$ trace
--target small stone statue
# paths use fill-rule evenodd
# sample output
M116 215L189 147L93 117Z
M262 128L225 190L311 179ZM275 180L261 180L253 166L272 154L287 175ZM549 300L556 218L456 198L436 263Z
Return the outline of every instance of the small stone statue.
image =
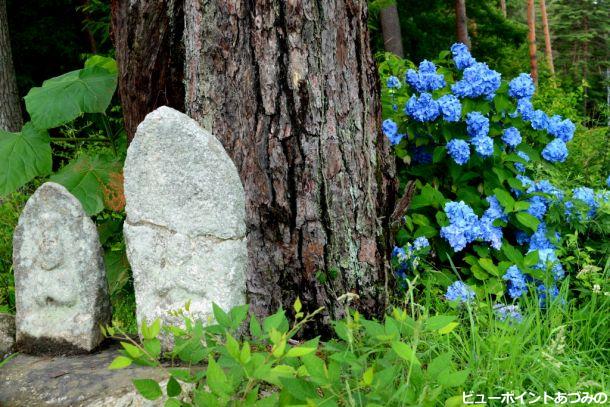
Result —
M13 253L16 305L16 333L17 349L30 353L71 354L89 352L99 345L102 340L100 325L109 323L111 315L101 248L96 227L84 211L79 201L65 187L48 181L38 189L27 202L14 233Z

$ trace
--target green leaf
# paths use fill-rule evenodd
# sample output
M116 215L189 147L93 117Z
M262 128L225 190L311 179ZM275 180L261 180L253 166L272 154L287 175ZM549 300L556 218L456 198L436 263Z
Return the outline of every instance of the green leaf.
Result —
M154 358L158 358L160 356L161 350L161 345L160 341L156 338L151 338L153 339L145 339L143 345L144 349L147 351L150 356Z
M539 255L538 250L534 250L534 251L528 253L525 257L524 263L528 268L537 264L539 260Z
M117 251L107 250L104 254L104 262L109 289L110 296L124 288L125 284L127 284L129 280L129 263L124 249Z
M421 365L413 349L405 343L396 341L391 344L392 348L397 355L406 361L415 365Z
M37 176L41 176L49 174L52 168L52 155L48 133L43 130L38 130L29 122L24 125L21 132L15 133L7 132L0 130L0 196L4 196L22 186Z
M164 404L164 407L179 407L182 405L179 400L178 400L174 398L170 398L166 400Z
M112 58L106 57L99 55L94 55L87 59L84 65L85 68L100 67L105 69L109 72L114 74L118 74L118 67L116 61Z
M113 370L126 368L127 367L131 365L132 361L132 359L124 356L117 356L112 362L109 367L109 369Z
M505 210L508 214L508 212L512 212L514 210L515 202L514 198L510 195L510 193L505 190L499 188L495 188L497 189L494 189L494 193L499 202Z
M172 397L178 396L181 392L181 387L178 381L172 376L171 376L167 384L167 396Z
M499 272L496 265L494 264L492 259L488 258L482 258L478 260L479 264L484 270L493 275L498 276L499 276Z
M58 183L66 187L81 203L85 211L89 215L93 215L101 212L104 208L105 186L109 183L110 174L116 172L120 172L120 163L113 158L103 155L99 155L91 156L84 154L72 161L51 177L50 180Z
M218 305L214 303L213 306L213 313L216 320L220 326L227 329L231 327L231 320L227 313L224 312Z
M232 322L232 328L237 328L244 322L248 315L249 304L244 304L244 305L233 307L229 312L229 316Z
M525 212L520 212L516 214L517 221L522 225L529 229L532 233L536 232L539 224L539 220L537 218L530 214Z
M506 242L503 242L501 249L507 258L515 264L519 266L523 263L523 256L519 251L518 249L511 245Z
M138 392L145 398L149 400L155 400L162 396L162 391L159 385L155 380L149 379L134 379L132 381Z
M469 373L469 370L464 370L456 372L452 372L447 370L440 373L438 377L438 382L442 385L448 387L457 387L463 385L468 377Z
M210 389L214 393L222 395L230 394L232 390L231 386L224 371L216 362L213 357L210 356L208 364L207 373L207 383Z
M292 357L298 357L306 355L315 352L317 348L313 347L313 348L304 347L302 346L298 346L300 347L296 347L289 349L287 353L286 351L285 357L289 358Z
M452 322L439 329L438 332L441 334L447 334L453 331L459 324L458 322Z
M427 372L431 379L436 380L442 371L450 371L451 367L451 355L448 353L443 353L431 361L427 368Z
M121 346L125 349L126 353L132 358L135 359L139 358L142 354L142 351L136 346L130 343L126 342L121 342Z
M252 314L250 318L249 327L250 333L253 337L257 338L261 337L262 333L262 328L255 315Z
M431 331L439 330L455 320L456 316L446 315L437 315L431 317L425 321L426 330Z
M112 72L103 67L102 63L82 69L73 71L45 81L42 86L32 88L25 97L26 108L31 117L34 124L37 128L44 129L54 128L71 121L83 113L104 113L109 105L117 85L117 72Z
M226 347L228 354L238 361L240 360L240 353L239 344L235 338L229 334L227 334L226 343Z

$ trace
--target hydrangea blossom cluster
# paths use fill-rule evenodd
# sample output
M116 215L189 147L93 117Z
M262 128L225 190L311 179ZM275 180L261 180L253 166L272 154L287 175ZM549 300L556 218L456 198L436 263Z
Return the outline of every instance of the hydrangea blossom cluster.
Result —
M388 138L392 146L393 145L399 144L404 135L402 134L398 134L398 125L391 119L385 119L382 124L382 131L387 138Z
M438 102L434 99L430 93L423 92L419 96L412 95L405 108L405 113L414 119L420 122L430 122L435 120L440 115L440 107Z
M490 205L481 218L481 219L474 213L473 209L462 201L458 202L449 202L445 204L444 209L450 224L441 228L440 236L447 241L454 251L458 252L462 250L469 244L476 240L488 241L492 247L496 249L501 248L503 234L501 228L493 225L494 221L498 219L506 221L507 217L504 213L502 208L495 197L488 197L487 200Z
M469 161L470 155L470 149L468 144L466 141L459 139L451 139L447 145L447 149L448 153L458 165L462 165Z
M443 96L438 99L438 103L444 120L448 122L458 122L461 117L462 106L458 98L450 94L448 94Z
M524 173L526 169L524 164L519 162L515 162L514 165L516 170L521 173ZM517 155L526 162L530 162L530 158L525 152L521 151L517 151Z
M402 85L399 79L395 76L389 76L386 82L386 86L390 89L400 89Z
M515 148L522 142L522 138L518 129L514 127L510 127L506 129L505 129L502 136L502 140L508 147Z
M443 74L437 74L435 64L429 61L425 60L420 63L418 72L412 69L409 69L406 74L406 80L412 88L418 92L429 92L443 88L446 84Z
M474 299L475 295L474 290L461 281L456 281L449 286L445 295L445 298L450 301L457 301L461 303L465 303L470 302Z
M495 313L500 321L510 323L508 324L517 323L521 323L523 318L518 305L514 305L495 304L493 308L494 308Z
M477 98L483 96L490 100L495 96L495 93L501 85L501 74L489 68L486 63L476 62L464 69L462 79L451 86L452 93L461 98L469 97L470 98Z
M527 283L525 275L522 273L516 265L513 265L508 268L506 272L503 276L503 280L507 281L508 291L509 296L514 299L520 297L527 292Z
M516 78L512 79L509 83L509 96L510 96L516 99L528 99L532 97L535 91L535 86L533 81L530 75L526 73L520 73Z
M426 237L421 236L415 239L412 243L408 243L405 247L394 247L392 254L392 256L395 260L397 264L396 271L396 276L401 280L405 278L408 271L413 271L418 267L421 256L425 255L430 247L430 243Z
M450 49L452 53L454 62L455 62L456 66L460 71L476 63L476 60L473 58L466 45L462 43L454 43Z

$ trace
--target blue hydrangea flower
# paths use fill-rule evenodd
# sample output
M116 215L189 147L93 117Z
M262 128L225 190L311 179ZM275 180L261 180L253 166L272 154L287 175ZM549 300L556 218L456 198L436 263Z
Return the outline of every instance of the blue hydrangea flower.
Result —
M523 318L518 305L513 305L495 304L493 308L498 318L502 322L508 322L509 324L516 323L521 323Z
M527 213L528 213L535 217L539 220L543 220L545 213L546 215L547 209L546 199L537 195L529 198L528 202L530 203L530 207L528 208Z
M529 239L529 252L536 250L552 249L556 248L554 244L549 240L548 236L547 227L545 222L540 222L536 231Z
M510 127L506 129L505 129L502 136L502 141L508 146L514 148L518 146L522 141L522 138L518 129L514 127Z
M481 235L481 239L490 243L491 247L497 250L501 249L503 236L503 232L501 227L492 225L494 221L499 219L505 222L508 221L508 217L503 208L495 196L488 196L486 199L490 206L484 213L480 220Z
M519 162L515 162L514 165L518 172L523 173L524 173L526 169L524 164ZM528 162L530 161L530 157L524 152L523 151L519 151L518 150L517 155L525 161Z
M418 164L428 164L432 163L433 157L431 153L424 147L419 146L421 147L415 147L411 152L412 162Z
M508 221L508 216L505 212L503 208L496 197L497 196L488 196L486 199L489 204L489 208L483 213L483 218L489 218L493 221L499 219L505 222Z
M474 291L467 285L460 281L456 281L449 286L445 295L445 298L450 301L459 301L460 303L464 303L472 301L474 299L475 295Z
M476 63L476 61L471 55L466 45L462 43L456 43L451 46L451 50L456 67L460 70L462 70Z
M474 146L475 150L480 156L484 157L488 157L493 155L493 139L487 136L479 136L471 138L470 143Z
M568 119L562 120L562 117L558 115L555 115L548 120L548 126L547 130L549 134L564 141L566 143L573 139L574 134L576 126Z
M467 114L466 122L468 135L472 137L487 136L489 132L489 126L490 124L489 119L479 112L471 112Z
M444 120L448 122L456 122L460 120L461 116L461 111L462 107L460 102L458 98L451 94L447 94L438 99L437 101L440 107Z
M595 193L593 189L586 187L578 187L572 190L572 198L579 201L584 202L589 209L587 213L587 217L590 218L594 216L599 206L598 202L596 200Z
M556 281L561 279L565 276L565 272L558 258L554 249L543 249L538 251L539 262L533 267L542 270L551 270L553 276Z
M387 78L386 84L387 88L392 89L400 89L402 85L399 79L395 76L391 76Z
M610 187L610 174L606 180L606 184L609 188Z
M382 124L382 131L389 140L392 146L400 143L400 142L404 135L397 133L398 125L391 119L385 119Z
M433 121L440 115L440 107L437 101L433 99L432 95L428 93L421 93L419 97L412 95L405 108L405 113L420 122L426 122Z
M466 247L466 245L477 239L481 238L482 234L481 225L477 215L474 212L471 207L466 204L462 201L458 202L447 202L443 208L450 222L449 226L442 227L440 235L448 242L455 252L459 252Z
M509 296L514 299L519 297L527 292L527 284L525 276L519 269L516 265L513 265L508 268L506 272L503 276L503 280L507 281L508 291Z
M416 238L413 243L413 249L416 250L420 250L425 248L429 248L430 244L427 238L423 236Z
M497 90L500 86L501 82L501 74L491 69L484 63L477 62L463 70L463 78L459 81L452 85L451 89L454 94L461 98L467 97L472 98L476 98L481 96L485 96L489 100L493 99Z
M425 60L420 63L418 72L412 69L407 70L406 81L418 92L429 92L443 88L446 84L443 74L436 74L436 66L430 61Z
M545 112L541 110L538 109L533 112L531 119L531 127L535 130L543 130L547 129L548 125L548 118Z
M533 119L534 113L533 105L529 99L520 99L517 103L517 113L519 113L524 121L529 121Z
M568 152L567 147L564 141L560 139L554 139L543 148L542 153L542 157L550 162L564 162L568 156Z
M519 230L515 232L515 238L517 242L519 245L523 245L529 243L530 239L530 237L526 232Z
M535 86L530 74L525 73L521 73L520 75L513 79L509 83L509 96L510 96L516 99L531 98L535 91Z
M451 139L447 145L447 149L448 153L458 165L462 165L469 161L470 154L470 148L467 142L463 140L459 139Z
M528 187L527 192L530 193L540 192L541 193L552 195L555 199L560 201L563 200L563 192L559 189L553 185L552 185L550 181L546 180L541 180L534 183Z
M549 295L551 300L555 298L559 295L559 291L557 287L553 285L554 286L547 287L543 284L540 284L537 288L538 295L540 307L544 307L549 302L548 297Z

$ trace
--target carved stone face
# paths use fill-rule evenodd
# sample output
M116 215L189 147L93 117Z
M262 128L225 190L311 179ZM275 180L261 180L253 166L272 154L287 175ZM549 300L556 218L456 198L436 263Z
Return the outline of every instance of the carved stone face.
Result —
M79 289L77 283L81 275L75 267L71 267L71 257L76 255L74 243L65 241L67 235L60 232L73 225L66 225L66 221L73 223L72 219L62 219L58 213L52 212L41 213L40 221L45 227L37 238L33 236L36 240L38 254L34 263L34 276L45 282L41 286L35 300L41 308L48 307L74 307L77 301Z

